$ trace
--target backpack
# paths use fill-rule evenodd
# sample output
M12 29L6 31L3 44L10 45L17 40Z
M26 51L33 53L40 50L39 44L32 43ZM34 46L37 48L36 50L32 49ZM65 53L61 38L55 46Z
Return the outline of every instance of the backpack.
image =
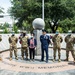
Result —
M28 38L26 36L22 38L21 43L22 47L28 47Z

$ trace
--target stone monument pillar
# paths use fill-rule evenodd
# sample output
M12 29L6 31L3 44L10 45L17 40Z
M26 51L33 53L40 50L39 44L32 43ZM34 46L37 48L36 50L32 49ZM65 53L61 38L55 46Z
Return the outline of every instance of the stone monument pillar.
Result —
M44 29L45 25L45 24L44 20L40 18L36 18L32 23L34 30L33 32L35 33L35 37L37 40L37 49L35 53L37 54L35 55L40 55L41 53L41 46L40 39L40 35L42 35L42 29Z

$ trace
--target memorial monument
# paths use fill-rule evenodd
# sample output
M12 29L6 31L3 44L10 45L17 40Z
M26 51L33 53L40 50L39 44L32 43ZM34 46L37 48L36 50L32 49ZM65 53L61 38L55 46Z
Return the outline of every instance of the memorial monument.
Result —
M32 23L34 30L33 32L35 33L35 37L37 40L37 50L35 51L36 55L40 55L41 53L41 46L40 39L40 35L42 35L42 30L44 29L45 25L45 24L44 20L40 18L35 18L37 19L34 19Z

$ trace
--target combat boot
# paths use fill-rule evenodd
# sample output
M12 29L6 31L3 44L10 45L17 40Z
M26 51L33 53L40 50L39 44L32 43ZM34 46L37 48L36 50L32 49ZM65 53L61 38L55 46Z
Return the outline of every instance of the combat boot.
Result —
M75 65L75 61L74 59L74 63Z
M15 57L16 60L18 60L18 57Z
M74 59L74 65L75 63L75 57Z
M63 61L69 61L69 58L67 58Z
M59 57L58 62L61 62L60 55L57 57Z
M2 58L0 56L0 61L2 61Z
M24 57L20 58L23 60L24 60Z
M26 57L26 60L28 60L28 57Z
M56 58L57 57L54 57L53 62L55 62Z
M53 59L53 62L55 62L55 59Z
M58 62L61 62L61 59L58 59Z
M36 60L32 59L33 62Z
M30 63L32 61L30 58Z
M69 61L69 56L67 55L65 60L63 61Z
M13 58L8 59L11 61L12 59Z

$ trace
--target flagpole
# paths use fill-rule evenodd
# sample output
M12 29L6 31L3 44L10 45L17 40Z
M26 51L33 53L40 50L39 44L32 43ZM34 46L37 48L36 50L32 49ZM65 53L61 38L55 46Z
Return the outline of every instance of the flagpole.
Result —
M44 21L44 0L42 0L42 18Z

